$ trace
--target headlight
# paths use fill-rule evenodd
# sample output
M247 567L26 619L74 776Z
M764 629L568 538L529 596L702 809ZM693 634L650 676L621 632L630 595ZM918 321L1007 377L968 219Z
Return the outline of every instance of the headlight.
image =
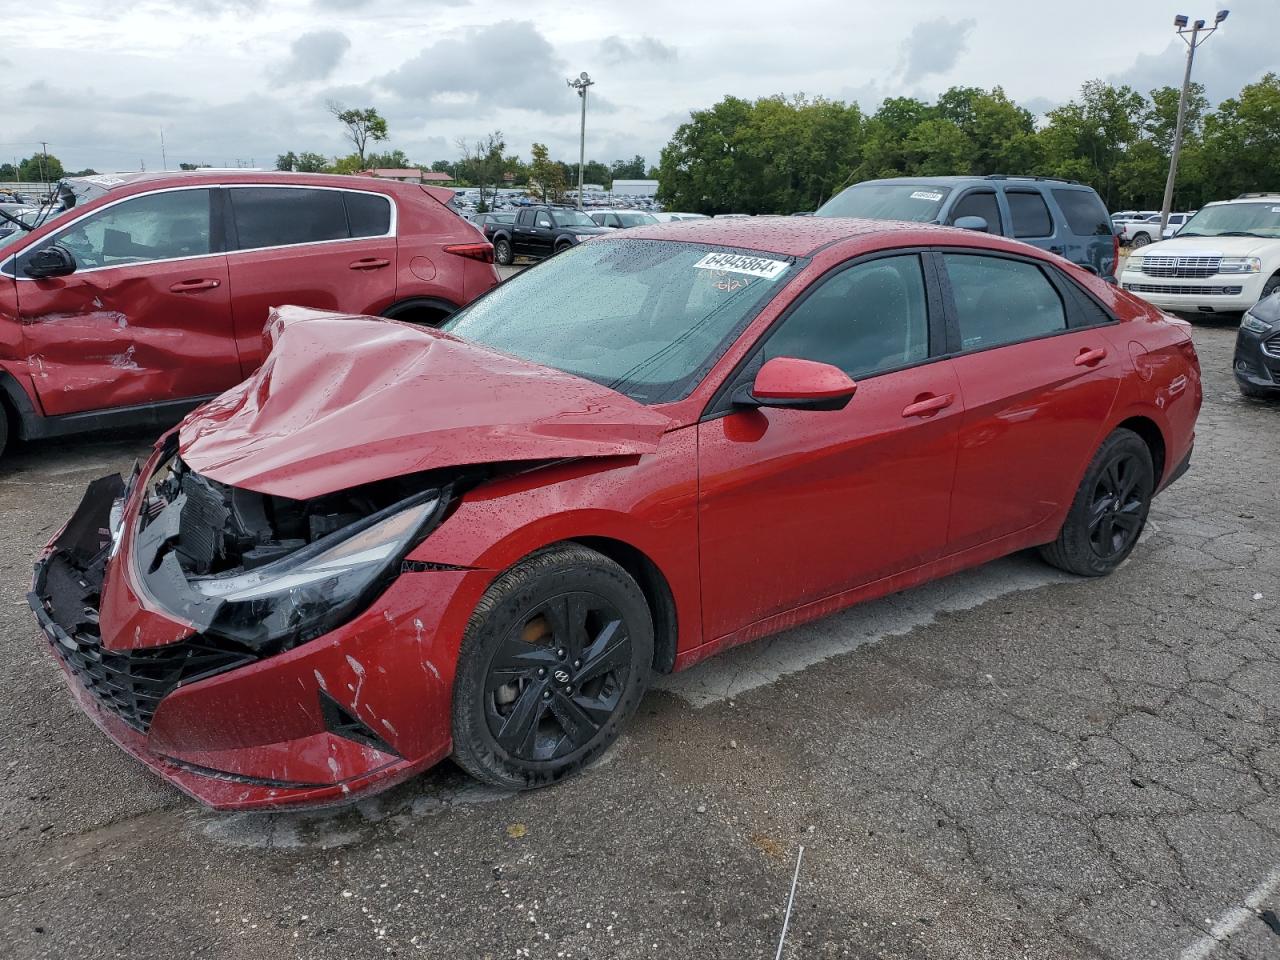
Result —
M1255 274L1260 272L1261 268L1260 258L1254 257L1229 257L1221 259L1218 274Z
M224 576L191 577L188 584L215 607L206 632L231 639L257 650L276 643L289 646L315 638L347 620L393 577L405 553L420 540L440 511L441 497L435 491L417 497L412 505L397 504L274 561L248 571Z
M1273 325L1255 316L1251 313L1245 313L1241 322L1241 328L1247 331L1257 334L1262 334L1268 332Z
M1132 270L1136 272L1140 272L1143 264L1143 256L1139 255L1131 255L1126 259L1124 271L1128 271Z

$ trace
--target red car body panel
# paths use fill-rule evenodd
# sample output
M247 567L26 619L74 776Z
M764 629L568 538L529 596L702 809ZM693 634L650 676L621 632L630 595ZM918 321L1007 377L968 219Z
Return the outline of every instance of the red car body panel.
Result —
M666 416L593 382L466 343L438 331L358 317L338 317L292 307L276 314L268 333L281 344L253 377L191 414L181 426L181 454L190 467L222 483L302 500L349 486L357 472L361 483L447 466L651 452L670 421ZM341 453L333 449L336 437L346 438Z
M356 314L377 314L409 306L448 310L464 305L499 282L492 264L445 251L451 245L475 243L475 229L445 206L451 192L365 177L235 171L195 171L186 173L123 174L112 178L111 187L0 251L0 266L40 244L80 217L129 198L160 191L191 187L301 186L380 194L394 204L394 236L326 241L97 268L39 281L0 274L0 368L24 437L60 432L38 420L214 396L251 374L262 360L262 329L272 307L288 303Z
M145 737L82 695L86 708L119 744L205 804L234 810L332 802L397 781L448 754L453 676L464 628L481 595L500 573L539 548L566 540L583 542L616 557L640 577L655 610L671 610L658 649L658 667L682 669L724 648L1055 538L1096 444L1121 423L1134 427L1158 447L1158 484L1164 487L1186 466L1202 395L1197 362L1185 325L1055 257L1001 238L928 227L789 219L686 223L627 231L626 237L680 238L807 257L687 399L647 409L612 391L438 334L362 320L298 315L273 329L272 357L252 381L191 417L180 429L182 455L194 468L229 483L299 497L350 487L397 472L486 460L509 466L461 496L447 519L407 555L412 563L365 612L316 640L228 673L181 686L163 700ZM717 391L796 296L835 265L874 250L948 247L1004 252L1053 264L1107 307L1117 321L986 351L951 356L861 381L852 401L840 411L745 408L705 415ZM186 625L156 609L130 583L128 548L138 503L130 504L102 600L103 645L140 649L181 634ZM388 751L335 743L318 706L322 692L386 739Z

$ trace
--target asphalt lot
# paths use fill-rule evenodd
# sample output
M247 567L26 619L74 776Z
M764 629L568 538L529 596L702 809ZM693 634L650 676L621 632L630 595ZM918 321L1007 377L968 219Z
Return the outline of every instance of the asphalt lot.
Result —
M1273 958L1280 955L1280 665L1280 405L1242 401L1228 373L1235 328L1223 323L1196 328L1207 387L1193 471L1156 502L1146 539L1119 573L1104 581L1073 580L1021 555L732 652L659 685L607 762L582 777L536 794L505 795L477 787L448 765L355 808L309 815L216 815L200 809L120 753L73 706L23 600L35 552L74 508L87 481L130 464L152 439L140 433L20 446L0 460L0 507L7 522L0 593L0 955L21 958L356 958L375 957L773 958L799 844L806 848L785 956L796 958Z

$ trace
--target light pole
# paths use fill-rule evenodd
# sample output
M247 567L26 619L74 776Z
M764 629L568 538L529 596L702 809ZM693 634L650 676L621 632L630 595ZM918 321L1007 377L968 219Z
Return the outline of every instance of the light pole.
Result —
M1184 130L1186 103L1188 97L1194 56L1197 47L1209 37L1228 16L1229 11L1223 8L1215 14L1214 25L1207 29L1205 20L1197 20L1188 28L1189 18L1184 15L1175 16L1174 22L1178 35L1184 39L1188 46L1184 76L1178 107L1176 125L1161 213L1161 239L1168 224L1172 203L1177 170Z
M584 70L578 78L566 80L569 86L576 89L582 101L581 110L580 145L580 155L578 185L578 201L577 205L580 211L583 207L585 148L585 126L588 88L595 83Z

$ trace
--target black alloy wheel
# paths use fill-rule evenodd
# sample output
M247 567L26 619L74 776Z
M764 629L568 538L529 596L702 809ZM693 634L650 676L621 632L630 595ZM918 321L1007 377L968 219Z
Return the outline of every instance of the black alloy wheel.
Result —
M490 732L499 745L514 759L533 762L558 759L586 747L619 708L631 660L631 639L619 611L605 598L593 593L574 592L556 596L536 607L523 623L514 624L490 661L485 687L485 713Z
M1055 567L1083 576L1104 576L1117 568L1134 549L1145 526L1157 480L1150 449L1142 438L1129 429L1119 428L1109 435L1097 450L1086 471L1057 538L1039 549L1042 557Z
M1146 512L1146 502L1142 484L1150 470L1131 453L1122 452L1107 461L1096 483L1089 514L1089 540L1096 554L1105 561L1128 552L1141 531Z
M479 780L514 789L544 786L580 770L607 749L643 696L652 669L653 623L643 592L627 572L606 556L577 544L563 544L532 554L496 579L477 606L464 636L454 688L453 735L455 761Z
M502 238L498 238L494 243L494 253L496 262L500 265L507 266L512 264L514 258L512 247L509 240Z

